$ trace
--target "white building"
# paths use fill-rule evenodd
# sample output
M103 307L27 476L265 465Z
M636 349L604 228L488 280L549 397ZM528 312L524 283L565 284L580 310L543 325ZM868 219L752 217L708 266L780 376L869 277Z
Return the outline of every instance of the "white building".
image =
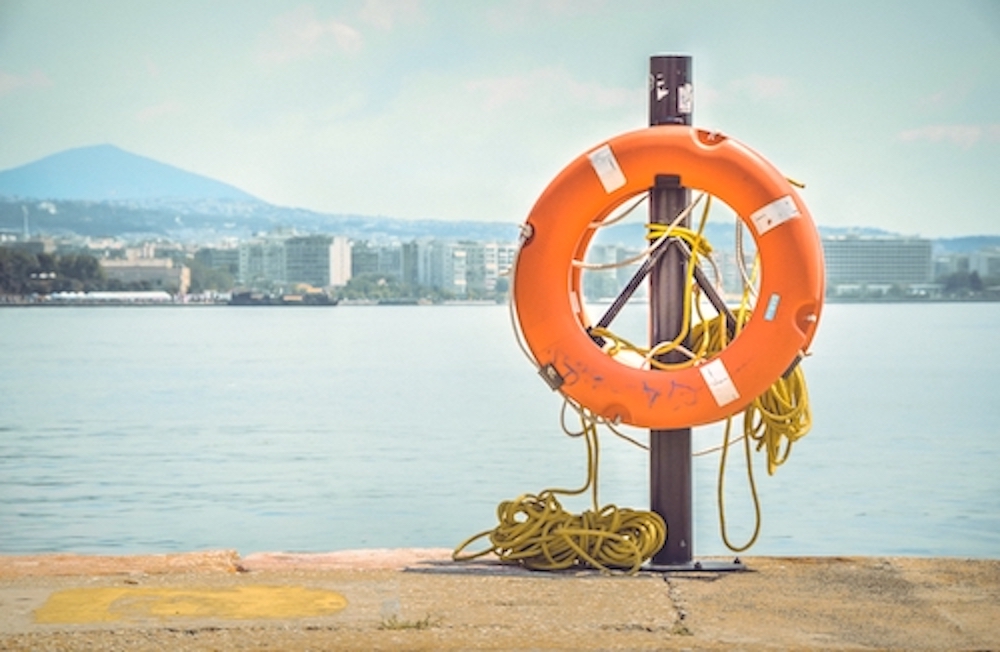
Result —
M982 249L969 254L969 272L975 272L982 278L1000 278L1000 249Z
M916 285L930 283L933 279L932 240L920 238L875 238L847 236L822 238L822 244L825 261L827 282L832 286L861 284L866 285Z
M254 286L293 283L303 283L318 287L344 286L351 277L351 251L348 239L342 236L318 235L296 236L285 232L267 235L248 242L241 243L239 249L239 268L238 281L245 286Z
M344 286L351 276L351 252L347 237L322 235L289 237L285 242L285 281L292 283L304 283L317 287Z
M484 271L484 284L486 292L492 292L496 290L497 278L508 275L517 255L518 245L513 243L494 243L483 244L484 253L483 257Z
M398 278L403 285L433 288L459 296L467 296L470 292L491 293L496 291L498 279L508 273L516 256L518 246L514 243L451 241L426 238L402 243L395 241L383 242L359 241L352 243L352 265L354 274L388 274Z

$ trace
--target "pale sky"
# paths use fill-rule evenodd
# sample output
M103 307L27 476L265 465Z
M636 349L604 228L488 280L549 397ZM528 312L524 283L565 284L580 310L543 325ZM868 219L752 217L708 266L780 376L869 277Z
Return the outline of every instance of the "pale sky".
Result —
M234 185L270 203L319 211L413 218L522 222L545 185L572 159L616 134L647 125L646 79L651 54L685 54L693 56L694 124L725 133L753 147L789 176L807 183L803 196L819 225L870 226L926 237L1000 233L1000 0L726 0L331 0L0 0L0 170L15 167L69 148L106 143Z

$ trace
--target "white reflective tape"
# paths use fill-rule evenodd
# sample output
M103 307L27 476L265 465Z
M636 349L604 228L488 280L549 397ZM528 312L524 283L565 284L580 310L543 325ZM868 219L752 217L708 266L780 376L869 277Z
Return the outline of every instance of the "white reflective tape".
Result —
M780 301L780 294L775 293L770 296L768 301L764 317L764 321L773 321Z
M610 145L606 144L587 155L606 192L610 193L625 185L626 179L622 170L614 154L611 149Z
M750 217L756 227L758 235L762 234L792 218L800 216L800 213L791 196L787 195L770 203L754 212Z
M712 361L700 367L699 369L709 389L717 403L720 407L737 400L740 396L721 358Z

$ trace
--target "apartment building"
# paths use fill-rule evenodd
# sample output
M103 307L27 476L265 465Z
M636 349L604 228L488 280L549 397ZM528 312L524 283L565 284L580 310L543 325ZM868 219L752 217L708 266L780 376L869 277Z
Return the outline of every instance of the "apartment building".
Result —
M349 240L343 236L311 235L292 237L285 240L285 279L291 283L305 283L315 287L344 286L351 277L351 254Z
M317 287L344 286L351 277L351 249L349 240L342 236L318 235L296 235L288 233L273 233L239 244L238 282L246 286L305 283Z
M933 277L932 240L912 237L910 238L841 236L822 238L822 245L825 259L827 283L834 288L839 285L891 285L910 286L932 283Z

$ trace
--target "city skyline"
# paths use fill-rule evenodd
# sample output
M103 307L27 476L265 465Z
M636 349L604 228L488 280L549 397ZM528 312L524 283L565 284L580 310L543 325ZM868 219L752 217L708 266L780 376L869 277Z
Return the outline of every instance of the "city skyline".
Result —
M0 169L9 169L69 148L108 143L236 186L273 204L317 211L425 219L521 222L544 187L572 159L620 132L645 126L647 58L660 53L688 54L694 59L695 125L727 133L761 152L787 175L807 183L803 195L817 223L834 227L869 225L903 234L933 237L997 233L997 220L988 212L1000 199L992 174L1000 165L1000 5L973 0L945 4L921 1L795 3L779 0L764 3L522 0L460 4L426 0L355 0L312 5L283 0L249 5L227 1L206 5L187 0L160 6L114 0L38 3L0 1Z

